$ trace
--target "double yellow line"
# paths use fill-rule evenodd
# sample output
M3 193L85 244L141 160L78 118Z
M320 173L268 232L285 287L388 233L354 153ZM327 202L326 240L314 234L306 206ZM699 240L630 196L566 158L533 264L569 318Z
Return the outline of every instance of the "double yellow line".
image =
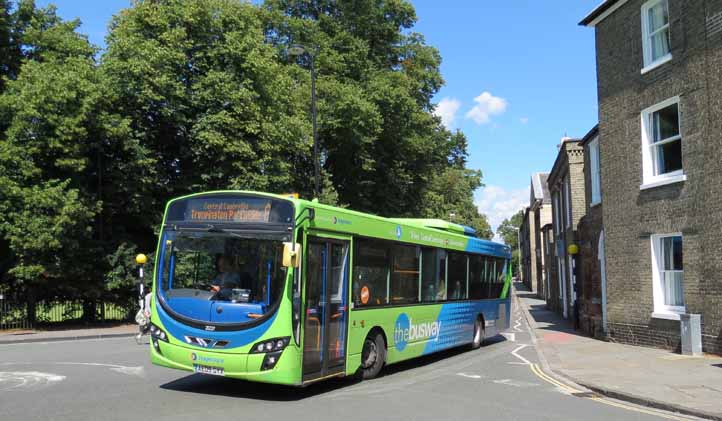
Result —
M593 393L592 396L582 396L583 398L611 406L627 410L673 420L687 420L692 418L684 418L652 409L648 409L630 405L600 397ZM534 374L541 379L557 387L562 390L571 394L585 393L580 390L576 389L557 380L544 373L537 364L532 364L528 366Z

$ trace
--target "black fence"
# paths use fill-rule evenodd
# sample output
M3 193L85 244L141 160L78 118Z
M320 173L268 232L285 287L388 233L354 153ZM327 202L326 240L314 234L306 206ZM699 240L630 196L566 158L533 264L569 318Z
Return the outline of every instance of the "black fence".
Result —
M137 305L119 305L115 303L98 301L90 302L79 300L64 300L40 301L32 305L9 296L0 294L0 330L19 329L31 329L40 325L49 326L63 323L82 322L98 322L129 321L133 319ZM34 316L30 313L34 310Z

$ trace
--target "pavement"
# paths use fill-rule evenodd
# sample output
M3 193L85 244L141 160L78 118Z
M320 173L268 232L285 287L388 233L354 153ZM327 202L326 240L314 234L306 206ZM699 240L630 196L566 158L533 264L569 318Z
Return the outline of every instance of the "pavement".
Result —
M606 342L583 336L571 327L570 322L546 308L545 302L536 298L520 283L515 288L518 299L533 333L544 366L559 378L568 380L602 395L646 406L709 419L722 420L722 358L712 355L697 357L684 356L664 350Z
M0 344L0 420L70 420L101 419L105 421L150 418L155 420L238 419L283 419L325 421L384 420L583 420L587 421L620 420L692 419L687 417L604 398L562 383L539 371L541 362L523 311L516 305L512 311L512 328L503 335L488 339L479 350L471 350L466 346L385 367L378 378L366 382L348 378L327 380L302 389L247 382L221 377L180 371L150 365L148 344L139 345L130 337L31 343Z
M57 330L22 330L0 331L0 344L28 343L88 339L98 339L122 337L130 337L138 334L138 326L135 324L124 324L115 326L87 328L83 329Z

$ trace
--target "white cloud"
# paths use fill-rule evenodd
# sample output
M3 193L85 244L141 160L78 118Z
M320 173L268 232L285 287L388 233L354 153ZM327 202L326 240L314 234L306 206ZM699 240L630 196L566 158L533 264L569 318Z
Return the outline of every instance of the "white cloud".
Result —
M497 241L502 241L496 234L496 230L503 220L512 216L521 209L529 205L530 193L529 187L513 190L507 190L502 187L490 185L478 190L475 199L475 203L479 211L487 216L490 225L495 235L494 239Z
M441 118L442 122L447 128L451 128L454 122L457 112L461 105L460 101L456 99L447 97L442 99L437 105L433 114Z
M519 119L522 124L527 124L529 120L529 118L527 117L523 117Z
M491 116L503 114L506 110L508 103L504 98L494 96L490 93L485 91L475 98L476 105L465 114L466 118L470 118L478 124L487 124L490 120Z

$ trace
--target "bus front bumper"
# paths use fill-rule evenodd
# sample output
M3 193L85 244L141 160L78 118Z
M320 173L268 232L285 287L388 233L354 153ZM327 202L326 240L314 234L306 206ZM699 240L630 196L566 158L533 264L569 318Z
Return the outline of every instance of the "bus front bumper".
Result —
M289 385L301 385L301 359L299 349L293 344L286 347L282 352L274 368L262 370L265 354L263 353L254 354L223 352L212 352L199 348L192 348L156 340L151 340L150 350L151 354L151 362L155 365L181 370L214 375L251 381Z

